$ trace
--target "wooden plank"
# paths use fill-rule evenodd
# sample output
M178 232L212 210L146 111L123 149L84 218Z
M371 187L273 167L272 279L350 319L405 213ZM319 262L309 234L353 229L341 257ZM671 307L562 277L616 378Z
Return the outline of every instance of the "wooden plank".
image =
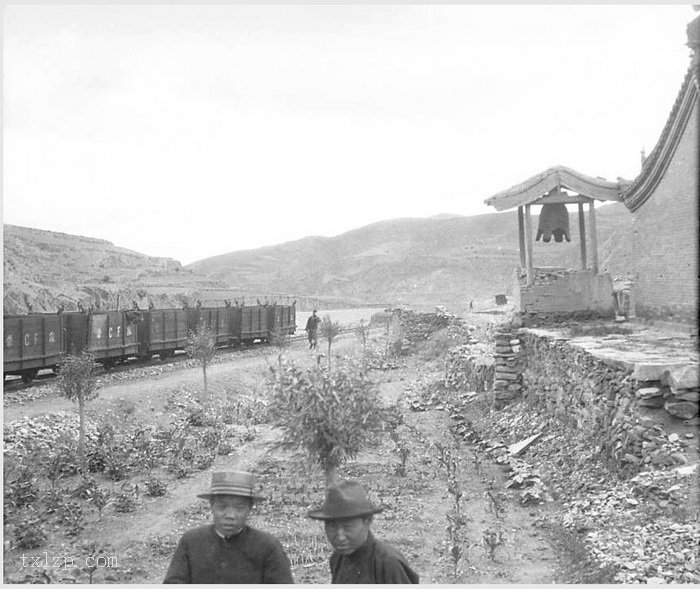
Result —
M595 201L591 201L589 204L589 224L591 249L592 269L594 274L598 274L598 263L597 240L597 235L595 211Z
M525 207L525 230L527 270L527 285L530 286L534 283L533 258L532 222L531 215L531 205L527 204Z
M580 237L581 265L582 269L586 269L587 267L586 235L585 224L585 218L583 204L579 202L578 207L579 233Z
M570 195L559 192L558 193L545 195L535 200L529 204L537 205L558 203L571 204L580 203L578 204L589 203L594 199L581 195Z
M523 207L521 206L517 208L518 214L518 234L519 242L520 264L523 270L526 266L525 237L524 228L524 224Z

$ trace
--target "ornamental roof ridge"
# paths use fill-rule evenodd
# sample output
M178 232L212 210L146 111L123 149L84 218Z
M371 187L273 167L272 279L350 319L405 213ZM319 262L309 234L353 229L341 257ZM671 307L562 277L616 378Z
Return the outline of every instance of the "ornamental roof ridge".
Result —
M686 127L694 106L698 100L697 74L695 65L691 64L686 72L685 77L657 143L645 160L640 173L622 194L622 200L629 210L635 211L651 196L664 174L669 165Z

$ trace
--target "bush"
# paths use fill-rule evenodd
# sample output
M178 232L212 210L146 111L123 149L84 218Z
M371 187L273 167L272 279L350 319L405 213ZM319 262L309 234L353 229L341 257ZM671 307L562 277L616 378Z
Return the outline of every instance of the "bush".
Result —
M37 480L33 469L6 456L4 464L4 499L6 507L18 508L22 508L32 504L37 500L39 490L37 484Z
M77 487L71 492L72 496L77 498L84 499L88 499L94 492L99 486L97 482L93 477L85 476L81 480Z
M325 473L328 484L333 480L337 467L355 456L366 446L376 441L378 434L384 429L385 412L378 398L376 386L367 379L361 367L351 361L347 361L333 372L319 366L304 369L287 360L278 366L269 367L272 373L270 383L272 398L270 402L270 416L273 422L283 430L281 446L289 448L304 450L310 460L319 464Z
M47 535L42 516L31 506L26 506L18 515L13 530L16 545L23 548L33 549L44 545L47 539Z
M57 520L65 529L65 536L76 536L83 530L83 513L81 504L76 501L67 500L61 503L56 511Z
M75 435L64 430L61 430L52 443L47 453L46 459L42 461L46 471L47 478L54 484L63 477L74 475L80 471L80 460L78 452L78 441Z
M160 497L166 495L167 491L167 487L166 483L155 477L151 477L144 482L146 488L145 495L152 497Z

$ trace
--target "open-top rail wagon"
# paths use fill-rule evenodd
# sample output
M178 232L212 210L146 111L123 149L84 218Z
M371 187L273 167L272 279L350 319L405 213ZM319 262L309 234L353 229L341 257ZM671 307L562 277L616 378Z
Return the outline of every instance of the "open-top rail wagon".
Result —
M96 361L107 367L134 358L146 360L157 354L163 359L185 349L189 331L196 331L201 321L214 333L217 347L228 347L256 341L268 342L273 336L294 334L295 330L295 305L266 304L251 306L198 307L183 309L158 309L48 313L4 316L4 375L20 375L24 382L30 382L41 369L56 369L62 354L79 352L85 350L91 353Z

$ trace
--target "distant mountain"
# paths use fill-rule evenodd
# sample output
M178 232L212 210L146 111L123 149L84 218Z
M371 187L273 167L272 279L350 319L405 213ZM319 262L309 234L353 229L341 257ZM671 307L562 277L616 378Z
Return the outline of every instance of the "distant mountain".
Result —
M187 268L216 280L250 289L268 288L275 291L344 298L365 302L382 301L411 304L462 304L467 301L510 291L513 271L519 264L517 228L517 213L513 211L468 217L450 215L425 218L396 219L377 223L333 237L310 237L269 247L220 255L190 264ZM619 202L597 208L597 220L600 269L623 275L626 271L633 215ZM534 265L576 267L581 263L577 216L570 215L571 243L534 242Z
M103 240L4 224L4 312L55 311L59 304L72 310L80 300L85 307L98 302L103 308L128 307L134 302L144 307L151 301L157 306L172 307L201 298L204 302L238 298L250 302L263 297L279 300L284 297L325 301L327 305L357 303L440 305L463 308L470 300L491 299L495 293L510 294L513 271L519 264L516 212L506 212L474 216L440 215L430 218L405 218L379 222L333 237L314 236L263 248L227 253L183 266L174 259L149 257L114 245ZM597 216L600 269L622 276L628 269L633 217L621 202L598 207ZM580 253L577 216L570 215L571 243L534 243L534 259L537 266L579 267Z

